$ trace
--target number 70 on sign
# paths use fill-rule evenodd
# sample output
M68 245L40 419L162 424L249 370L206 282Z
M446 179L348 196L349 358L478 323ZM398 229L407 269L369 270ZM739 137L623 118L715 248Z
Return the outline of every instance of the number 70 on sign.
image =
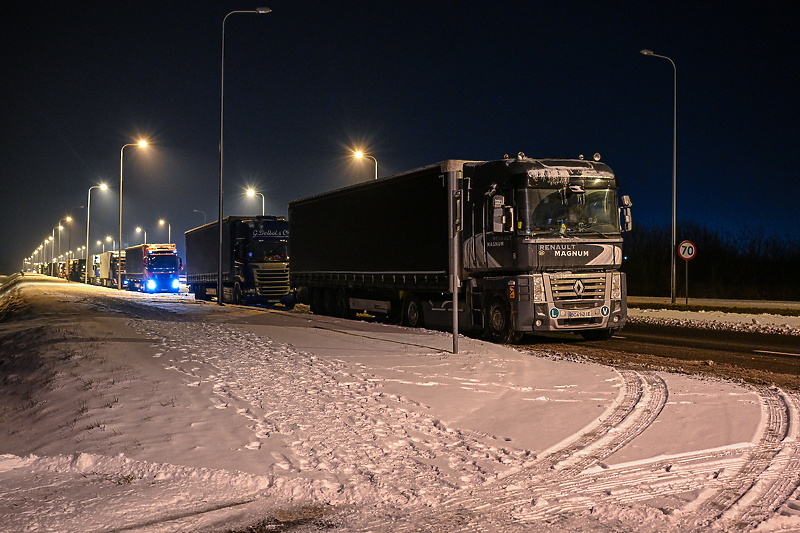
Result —
M681 242L678 246L678 252L681 258L687 261L692 259L696 256L697 249L696 245L691 241L686 240Z

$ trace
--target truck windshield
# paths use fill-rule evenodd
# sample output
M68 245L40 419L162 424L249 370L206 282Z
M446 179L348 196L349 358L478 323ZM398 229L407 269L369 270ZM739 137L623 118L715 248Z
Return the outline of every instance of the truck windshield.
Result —
M147 264L148 268L151 272L156 271L160 271L164 272L169 271L177 271L179 268L179 258L175 255L153 255L148 258L148 262Z
M518 213L517 232L523 235L586 235L615 236L619 234L619 214L615 189L604 188L600 189L590 189L577 186L554 189L526 189L518 190L516 196Z
M246 250L247 261L255 263L262 262L284 262L288 260L287 247L285 242L273 242L256 241L248 243Z

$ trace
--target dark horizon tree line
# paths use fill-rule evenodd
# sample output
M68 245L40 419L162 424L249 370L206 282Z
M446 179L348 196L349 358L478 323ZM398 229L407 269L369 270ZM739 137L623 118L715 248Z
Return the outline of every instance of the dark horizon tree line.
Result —
M714 231L695 221L677 225L677 241L690 240L696 245L697 253L688 263L688 289L690 298L712 298L750 300L800 301L800 238L787 238L766 231L762 228L746 228L736 231ZM632 231L625 234L623 247L625 256L621 270L626 273L628 294L635 296L670 296L670 253L671 227L636 226ZM678 298L686 298L686 261L676 256L676 294Z

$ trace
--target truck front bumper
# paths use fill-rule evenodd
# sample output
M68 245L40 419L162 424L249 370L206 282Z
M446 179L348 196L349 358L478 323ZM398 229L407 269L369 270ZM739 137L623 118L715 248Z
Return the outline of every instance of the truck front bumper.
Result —
M519 277L517 281L516 330L521 331L541 332L568 331L579 332L583 330L614 329L621 329L627 321L627 311L624 273L614 272L584 273L548 273Z

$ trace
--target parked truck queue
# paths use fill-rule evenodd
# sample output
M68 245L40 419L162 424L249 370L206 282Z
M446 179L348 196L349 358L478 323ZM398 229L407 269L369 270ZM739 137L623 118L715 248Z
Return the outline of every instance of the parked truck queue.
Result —
M622 233L631 229L631 200L618 194L617 175L596 155L591 159L534 159L521 154L492 161L446 160L413 170L292 201L288 206L288 216L231 216L185 231L186 264L177 255L175 244L145 244L95 255L87 270L83 260L39 267L41 272L112 288L122 279L123 288L148 292L178 292L183 280L196 299L243 305L275 305L291 310L296 302L308 304L312 313L349 318L365 313L414 327L445 329L455 325L463 333L482 336L492 342L518 342L526 332L573 332L589 340L606 340L625 325L628 316L625 274L619 270L622 262Z

